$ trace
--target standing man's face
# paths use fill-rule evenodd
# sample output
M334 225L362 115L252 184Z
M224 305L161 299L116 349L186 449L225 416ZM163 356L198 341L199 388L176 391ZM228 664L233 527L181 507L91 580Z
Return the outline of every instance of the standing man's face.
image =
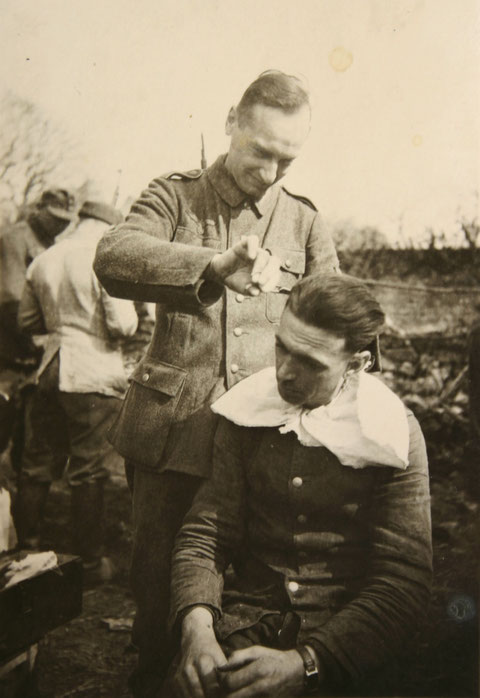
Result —
M287 113L279 109L258 104L251 107L240 123L235 108L230 111L226 126L226 133L232 137L226 161L226 166L240 189L257 200L261 199L269 187L284 176L289 166L298 155L307 137L310 126L310 110L307 105L292 113Z

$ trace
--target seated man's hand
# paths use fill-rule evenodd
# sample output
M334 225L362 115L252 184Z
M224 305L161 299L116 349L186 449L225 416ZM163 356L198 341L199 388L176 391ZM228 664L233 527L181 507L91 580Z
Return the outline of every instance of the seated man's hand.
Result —
M269 696L276 698L297 695L301 693L304 687L304 666L300 656L296 650L281 651L257 645L233 652L226 664L219 669L219 678L221 686L228 698L247 698L255 696Z
M184 619L182 627L181 660L174 678L175 691L178 698L214 698L220 695L219 684L217 678L217 667L224 665L226 661L225 655L217 641L213 630L212 616L208 610L202 607L195 607Z
M272 292L278 283L280 272L280 263L279 259L260 247L258 237L254 235L248 236L242 236L241 240L232 247L222 253L215 255L211 261L208 273L208 277L223 284L232 290L254 296L259 295L260 292Z

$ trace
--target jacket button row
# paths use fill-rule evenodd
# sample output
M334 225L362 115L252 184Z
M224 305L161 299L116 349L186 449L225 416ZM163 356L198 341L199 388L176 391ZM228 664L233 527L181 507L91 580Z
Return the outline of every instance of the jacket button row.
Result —
M293 593L297 592L299 588L299 584L298 583L294 581L290 581L288 584L288 589Z
M292 264L291 260L290 259L286 259L284 262L284 266L287 268L290 268Z
M235 327L233 331L234 336L239 337L243 334L243 329L239 327Z
M295 488L299 488L303 485L303 481L301 477L300 477L297 476L292 479L292 484Z
M150 376L150 374L148 373L144 373L142 377L142 380L146 382L147 381L149 380Z
M244 301L245 296L243 294L239 293L235 295L235 298L236 302L241 303Z
M238 364L234 363L232 363L230 369L232 373L237 373L239 369L239 368Z
M307 517L303 514L299 514L297 518L298 523L302 524L306 524L307 520Z

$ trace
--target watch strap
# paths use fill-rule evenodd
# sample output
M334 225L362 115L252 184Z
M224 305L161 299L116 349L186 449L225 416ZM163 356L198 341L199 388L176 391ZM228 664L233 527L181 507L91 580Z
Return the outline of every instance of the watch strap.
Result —
M319 684L319 674L318 669L314 660L308 649L304 645L299 645L295 648L300 655L302 659L304 667L304 673L305 687L308 693L309 692L316 690Z

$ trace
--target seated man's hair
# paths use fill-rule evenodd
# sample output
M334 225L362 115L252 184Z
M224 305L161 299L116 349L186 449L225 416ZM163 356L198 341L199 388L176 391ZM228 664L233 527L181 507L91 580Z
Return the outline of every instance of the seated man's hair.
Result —
M278 70L267 70L262 73L245 91L237 107L237 112L240 124L244 119L249 109L254 105L259 104L270 107L280 109L287 113L292 113L304 106L310 107L310 103L308 91L300 79L292 75L288 75Z
M333 332L340 337L345 337L345 350L354 352L366 349L376 337L385 322L385 315L374 296L363 282L351 276L338 274L316 274L300 280L292 289L286 307L298 318L307 324Z

